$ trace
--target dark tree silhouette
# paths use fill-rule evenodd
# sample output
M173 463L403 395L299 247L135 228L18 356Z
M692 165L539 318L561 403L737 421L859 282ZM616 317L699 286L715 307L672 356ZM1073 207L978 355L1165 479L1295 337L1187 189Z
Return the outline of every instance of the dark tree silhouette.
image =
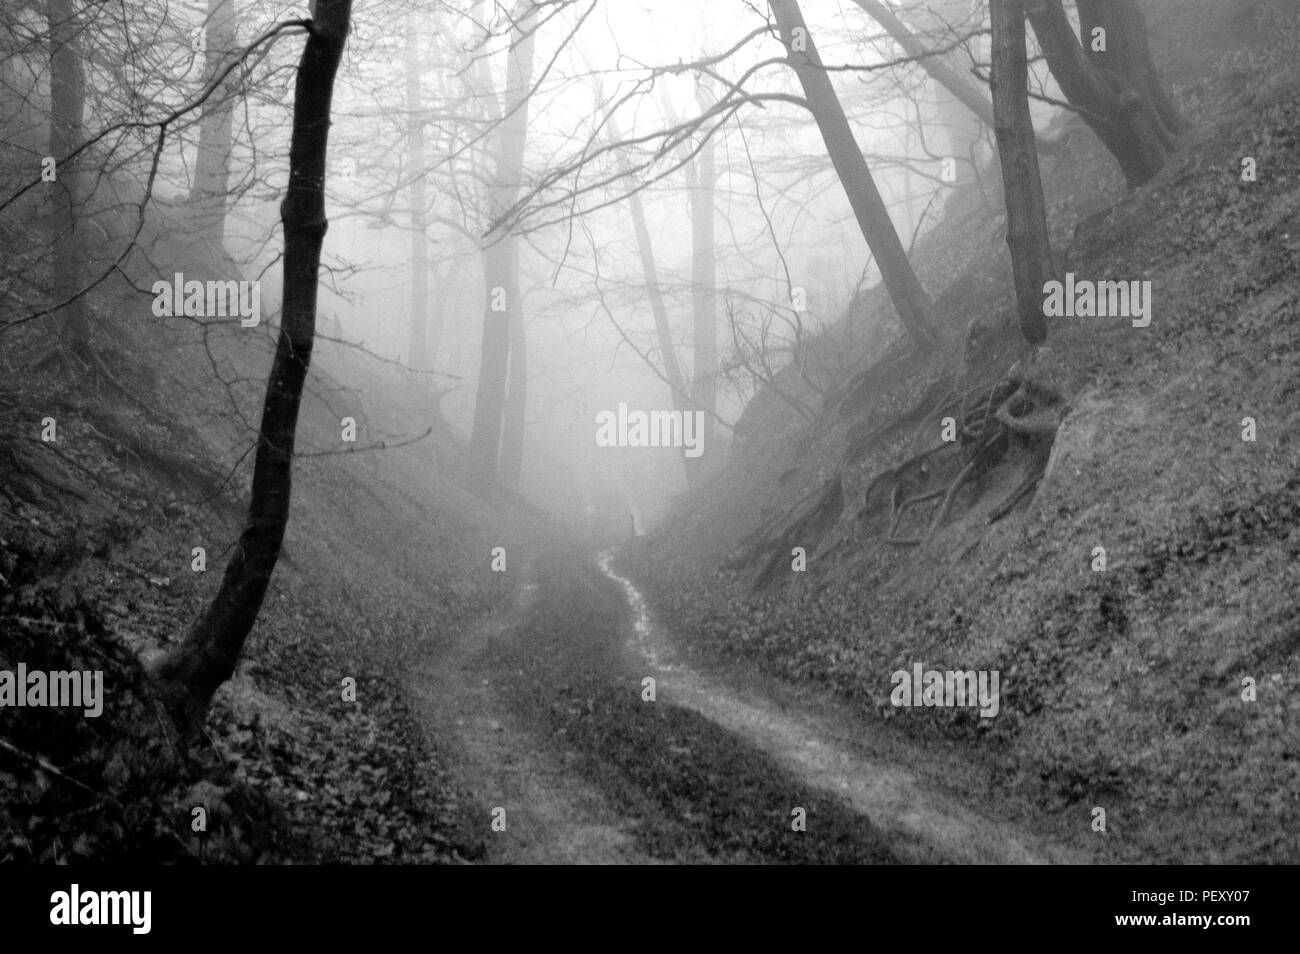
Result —
M273 571L278 560L289 515L292 463L300 404L313 346L321 249L326 229L324 190L333 83L350 26L351 0L318 0L296 77L288 189L280 209L285 238L281 329L266 391L254 470L250 508L242 534L216 596L181 642L161 658L154 669L164 704L183 736L191 736L201 728L217 687L230 678L261 607Z

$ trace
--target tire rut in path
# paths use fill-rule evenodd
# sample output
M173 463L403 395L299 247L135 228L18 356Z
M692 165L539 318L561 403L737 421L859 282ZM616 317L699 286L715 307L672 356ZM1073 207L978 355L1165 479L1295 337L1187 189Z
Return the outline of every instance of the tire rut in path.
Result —
M448 767L461 787L486 808L505 807L507 831L494 833L487 813L482 820L490 863L582 863L587 864L656 863L635 849L626 824L601 793L584 782L547 743L523 724L493 687L493 672L483 657L492 640L508 631L526 610L536 584L525 583L517 594L515 604L467 631L446 653L425 660L413 667L408 682L428 735L449 758Z
M841 724L815 713L790 711L757 694L740 692L690 668L675 657L640 590L612 567L613 553L605 552L598 559L602 573L621 587L632 613L629 648L642 659L656 680L658 695L665 701L687 707L762 749L809 785L841 796L873 822L891 842L890 847L900 859L920 863L934 862L1019 864L1074 863L1084 861L1066 847L1029 836L1004 823L986 817L921 786L916 774L901 764L873 758L863 752L858 741L876 730L867 723Z

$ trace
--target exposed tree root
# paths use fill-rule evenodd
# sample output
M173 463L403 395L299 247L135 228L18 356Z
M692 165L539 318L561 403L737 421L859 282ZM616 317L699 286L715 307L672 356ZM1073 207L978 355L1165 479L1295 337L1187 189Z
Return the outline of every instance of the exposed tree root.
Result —
M891 479L895 481L891 496L891 523L885 542L895 546L917 546L927 541L946 520L960 490L979 474L987 472L1001 462L1014 438L1035 448L1035 466L1033 471L989 517L990 524L1004 517L1041 479L1050 447L1060 423L1063 398L1053 389L1017 376L998 382L989 392L988 397L963 418L958 444L965 462L955 478L945 486L913 496L906 495L915 485L915 479L906 468L912 467L928 478L926 458L954 444L944 444L921 453L877 478L867 490L868 498L881 481ZM924 533L914 537L898 537L899 528L909 508L939 498L944 498Z

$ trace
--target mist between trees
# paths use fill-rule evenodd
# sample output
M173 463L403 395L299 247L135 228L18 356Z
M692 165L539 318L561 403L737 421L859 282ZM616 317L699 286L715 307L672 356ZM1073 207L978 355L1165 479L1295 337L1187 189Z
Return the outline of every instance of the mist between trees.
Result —
M112 322L156 320L159 337L186 326L204 341L262 340L272 360L260 377L212 364L229 393L265 386L260 421L244 420L252 462L250 511L213 602L153 670L181 733L194 733L216 688L233 673L276 565L289 515L299 410L314 354L328 371L371 357L463 438L471 486L487 499L519 492L548 500L555 517L580 524L663 513L674 493L707 479L728 455L745 405L758 394L809 420L850 365L900 345L942 358L966 348L969 315L936 299L943 274L920 275L913 256L958 192L981 203L1009 244L1024 343L1044 344L1043 288L1057 276L1039 168L1099 140L1130 187L1149 181L1179 147L1180 119L1153 63L1144 16L1136 0L802 4L611 3L588 0L423 3L320 0L297 9L247 0L109 6L52 0L7 5L0 21L0 101L5 182L0 211L9 258L0 275L0 339L46 342L34 367L132 392ZM601 440L602 414L626 405L691 423L690 440ZM361 437L360 448L419 441L421 427ZM91 297L111 288L113 314Z

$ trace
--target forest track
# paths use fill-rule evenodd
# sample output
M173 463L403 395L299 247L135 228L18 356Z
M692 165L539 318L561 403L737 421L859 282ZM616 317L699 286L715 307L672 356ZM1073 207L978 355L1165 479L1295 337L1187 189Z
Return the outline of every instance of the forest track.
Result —
M811 786L842 796L858 811L866 815L889 838L892 851L902 859L913 863L1006 864L1080 863L1085 860L1063 846L1030 837L1010 825L986 817L925 786L917 773L901 761L885 760L868 753L868 737L879 730L861 721L850 724L826 714L791 709L754 690L742 690L690 668L676 656L638 588L612 568L613 553L605 552L599 558L600 571L622 588L632 613L629 647L646 662L662 700L688 707L766 751Z
M485 811L482 821L489 863L542 864L564 863L587 864L655 863L653 859L635 850L623 819L598 790L581 780L560 755L523 722L500 694L489 650L527 611L537 584L525 581L517 590L514 603L471 628L442 655L429 657L413 667L408 683L429 735L447 757L447 769ZM505 807L506 831L492 831L489 808Z
M759 688L743 688L691 668L676 657L638 588L613 569L608 552L597 563L552 561L540 579L525 569L511 603L411 670L411 686L430 736L447 756L451 772L482 808L490 863L654 863L660 861L818 861L824 844L829 862L1065 864L1087 860L935 792L910 765L931 754L891 747L887 757L870 744L872 734L885 731L832 712L785 703ZM809 805L809 836L790 835L790 804ZM656 679L657 703L643 706L636 693L646 675ZM507 832L490 832L489 808L506 808Z

